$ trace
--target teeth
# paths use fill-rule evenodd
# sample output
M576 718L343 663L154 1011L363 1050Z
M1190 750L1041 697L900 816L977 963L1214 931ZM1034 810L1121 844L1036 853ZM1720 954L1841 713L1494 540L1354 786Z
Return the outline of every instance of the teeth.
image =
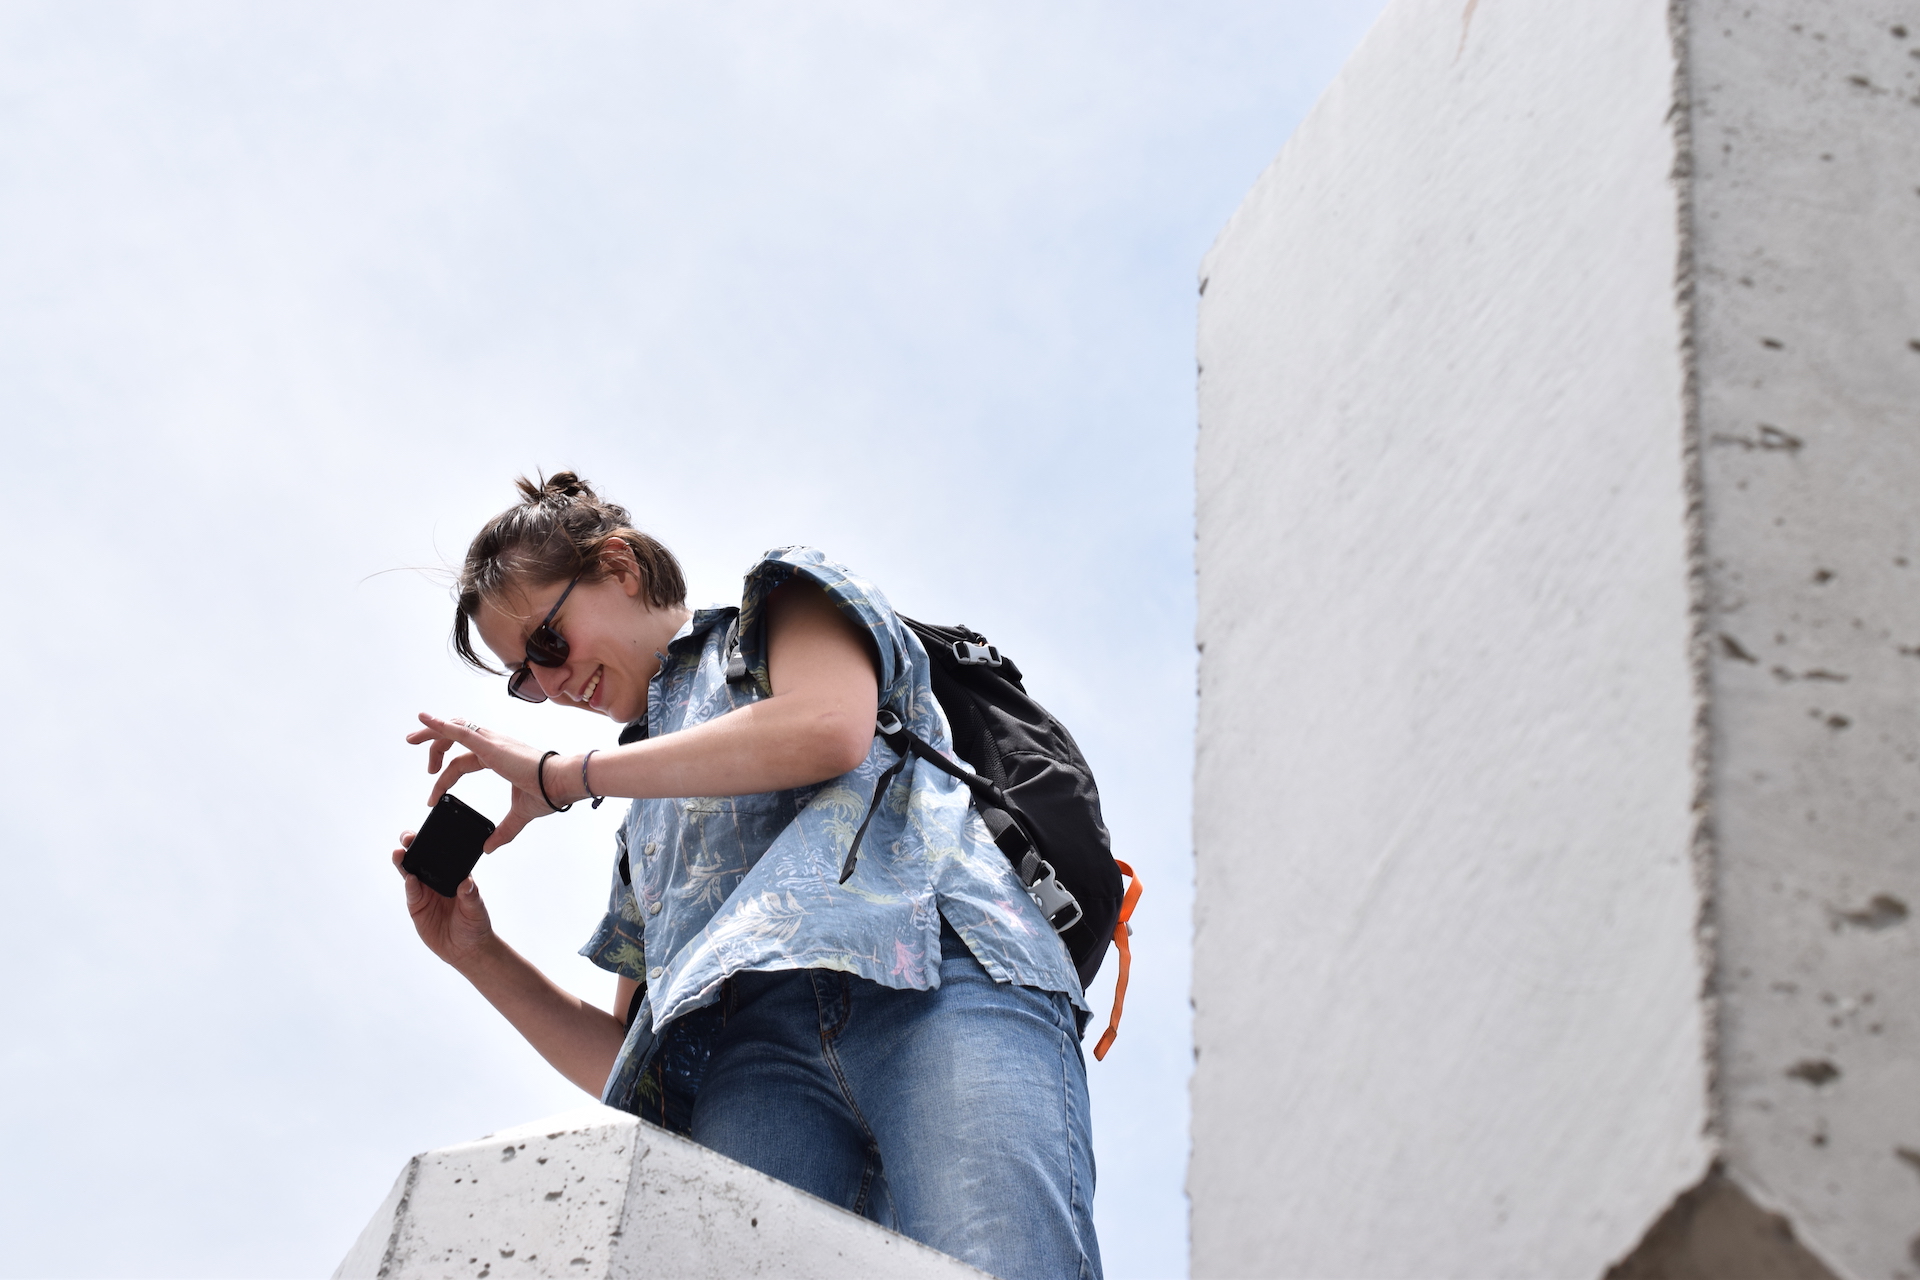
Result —
M602 677L603 669L596 671L582 690L578 700L582 702L590 702Z

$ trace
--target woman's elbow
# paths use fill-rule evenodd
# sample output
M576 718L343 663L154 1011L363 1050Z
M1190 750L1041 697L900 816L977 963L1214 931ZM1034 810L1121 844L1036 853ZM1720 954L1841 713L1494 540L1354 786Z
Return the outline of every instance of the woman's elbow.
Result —
M812 755L816 767L809 772L818 772L820 782L842 775L858 767L870 753L874 732L872 715L861 716L841 711L823 714L816 723Z

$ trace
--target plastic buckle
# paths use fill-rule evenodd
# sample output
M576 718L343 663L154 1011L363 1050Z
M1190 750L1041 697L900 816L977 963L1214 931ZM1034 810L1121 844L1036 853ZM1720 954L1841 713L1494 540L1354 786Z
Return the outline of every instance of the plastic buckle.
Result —
M876 732L885 738L901 732L904 726L901 720L890 710L882 709L878 712L876 719Z
M980 665L994 667L1002 666L1002 660L997 648L990 644L978 644L963 640L953 642L952 648L958 662L964 665Z
M730 683L744 679L748 673L747 665L739 643L738 620L736 617L730 624L725 641L727 656L725 679Z
M1081 921L1084 914L1083 909L1074 896L1058 883L1054 869L1044 860L1039 863L1041 874L1027 888L1029 895L1041 910L1057 933L1063 933ZM1070 911L1070 918L1060 919Z

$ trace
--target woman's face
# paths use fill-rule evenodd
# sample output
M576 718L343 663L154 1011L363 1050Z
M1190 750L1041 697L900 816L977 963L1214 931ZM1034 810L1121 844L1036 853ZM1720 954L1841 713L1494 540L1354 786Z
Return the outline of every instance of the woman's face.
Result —
M663 650L681 621L648 607L637 570L624 569L597 583L579 582L549 623L567 641L568 659L559 667L530 666L531 674L552 703L596 712L623 723L638 719L646 711L648 684L658 669L657 651ZM498 599L483 599L473 621L482 641L511 673L526 661L525 639L547 615L569 585L563 580L524 590L511 590Z

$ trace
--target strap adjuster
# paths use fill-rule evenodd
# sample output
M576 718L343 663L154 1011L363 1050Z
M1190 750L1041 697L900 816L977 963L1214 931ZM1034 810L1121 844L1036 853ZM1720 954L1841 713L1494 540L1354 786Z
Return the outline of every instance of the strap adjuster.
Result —
M1039 864L1041 875L1027 886L1027 892L1057 933L1064 933L1080 922L1084 912L1077 899L1058 882L1054 869L1043 859Z
M994 667L1002 666L1002 659L996 647L990 644L959 640L952 642L952 649L958 662L963 665L980 665Z
M725 640L725 648L727 656L725 678L729 683L736 682L746 678L748 669L740 644L737 616L730 624Z

